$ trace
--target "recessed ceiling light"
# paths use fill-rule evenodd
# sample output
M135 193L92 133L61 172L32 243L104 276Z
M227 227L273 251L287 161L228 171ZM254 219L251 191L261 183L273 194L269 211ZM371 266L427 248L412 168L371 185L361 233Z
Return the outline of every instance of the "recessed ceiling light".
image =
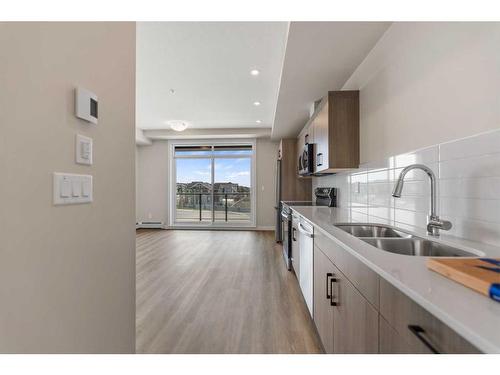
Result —
M174 92L176 91L172 88L168 91L172 94L176 93Z
M253 76L258 76L260 74L259 70L255 69L254 69L250 71L250 74Z
M185 121L177 120L171 120L166 122L170 127L172 129L176 131L184 131L189 125L189 123Z
M259 106L262 104L258 101L256 101L252 104L255 106Z
M261 124L263 122L260 120L256 120L256 121L257 124Z

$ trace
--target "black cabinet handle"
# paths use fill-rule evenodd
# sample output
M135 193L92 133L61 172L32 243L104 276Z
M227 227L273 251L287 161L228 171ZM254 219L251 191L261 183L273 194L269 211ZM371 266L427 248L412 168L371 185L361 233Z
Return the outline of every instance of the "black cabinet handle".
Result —
M323 154L322 153L318 153L317 156L317 162L316 166L322 166L323 164L322 158Z
M306 145L309 144L308 140L309 134L307 134L304 136L304 140Z
M295 237L296 232L296 228L294 227L292 227L292 240L295 241L296 241L296 235Z
M333 288L333 283L336 283L337 281L337 279L333 277L330 280L330 305L333 306L338 306L338 302L334 301Z
M408 329L434 354L440 354L440 353L428 340L425 336L425 330L421 327L417 325L408 325Z
M333 274L331 273L327 273L326 276L326 299L330 299L331 298L330 296L331 292L329 290L330 283L329 282L329 278L333 276Z

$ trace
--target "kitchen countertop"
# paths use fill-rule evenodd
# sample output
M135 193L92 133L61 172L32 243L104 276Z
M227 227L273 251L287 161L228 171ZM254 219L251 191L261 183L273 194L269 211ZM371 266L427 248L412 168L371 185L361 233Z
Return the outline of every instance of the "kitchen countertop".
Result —
M500 304L468 288L446 278L428 269L425 263L426 257L400 255L384 251L372 246L334 226L333 224L353 222L349 210L339 208L291 206L290 208L310 222L325 235L340 244L349 252L398 289L446 324L482 351L486 353L500 353ZM427 238L465 249L476 249L491 257L500 257L500 248L474 242L443 234L438 238L428 236L424 230L409 230L403 230L421 237Z

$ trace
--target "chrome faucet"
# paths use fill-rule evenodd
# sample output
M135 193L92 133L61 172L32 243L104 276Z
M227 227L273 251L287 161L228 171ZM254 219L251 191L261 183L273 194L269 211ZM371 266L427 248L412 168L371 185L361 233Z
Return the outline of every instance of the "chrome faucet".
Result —
M439 229L447 230L451 229L452 225L450 221L442 220L441 221L437 213L437 185L436 178L432 170L427 166L420 164L414 164L404 168L401 172L394 188L392 196L400 199L403 187L405 175L410 171L414 169L421 169L429 176L431 185L431 191L430 212L427 223L427 234L435 236L439 236Z

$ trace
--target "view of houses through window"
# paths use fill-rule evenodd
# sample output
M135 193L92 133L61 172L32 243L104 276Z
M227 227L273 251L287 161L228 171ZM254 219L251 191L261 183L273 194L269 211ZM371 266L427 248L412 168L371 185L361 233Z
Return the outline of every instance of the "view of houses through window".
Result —
M174 147L176 192L175 222L184 223L247 223L252 221L253 215L251 201L252 156L254 151L252 145L234 145L188 146L180 145Z

